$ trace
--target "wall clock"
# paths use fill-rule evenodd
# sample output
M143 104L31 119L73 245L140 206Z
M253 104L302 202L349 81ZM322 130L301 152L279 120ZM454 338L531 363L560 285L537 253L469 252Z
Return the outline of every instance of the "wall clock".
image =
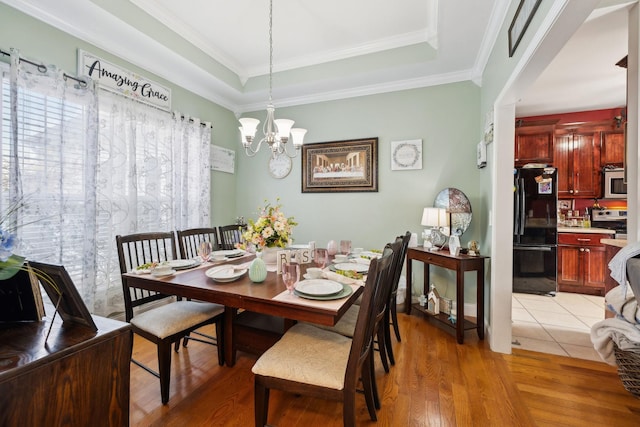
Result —
M269 167L269 172L271 176L277 179L281 179L287 176L290 172L292 168L292 159L284 153L274 156L270 156L268 165Z

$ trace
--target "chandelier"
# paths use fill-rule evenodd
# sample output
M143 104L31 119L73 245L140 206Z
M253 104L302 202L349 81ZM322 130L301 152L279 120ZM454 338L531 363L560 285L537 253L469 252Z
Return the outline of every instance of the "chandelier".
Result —
M273 0L270 0L269 19L269 42L270 48L269 67L269 102L267 106L267 114L266 119L263 125L263 131L264 137L254 146L253 144L257 128L260 122L257 118L239 118L240 125L241 141L247 155L251 157L256 155L263 143L267 143L271 151L274 158L284 153L289 157L294 157L298 154L303 143L304 136L308 130L299 128L292 128L294 121L287 119L275 119L275 110L272 99L273 49L272 25L273 17L272 19ZM291 140L295 149L295 153L290 153L287 148L287 143Z

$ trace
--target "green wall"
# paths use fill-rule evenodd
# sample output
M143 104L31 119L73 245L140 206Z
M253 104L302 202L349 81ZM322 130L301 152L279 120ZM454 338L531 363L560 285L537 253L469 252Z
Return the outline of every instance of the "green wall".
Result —
M294 231L294 238L299 243L315 240L319 246L325 246L328 240L350 239L356 247L381 248L395 236L410 231L420 234L423 228L420 224L422 209L432 205L437 193L447 187L458 187L469 197L474 212L471 226L461 239L464 247L471 238L482 242L479 231L486 220L486 211L478 208L480 201L480 171L476 166L476 145L479 140L480 130L478 118L480 89L471 82L464 82L280 109L276 107L276 117L294 119L297 126L308 128L304 143L314 143L378 137L379 191L374 193L302 193L301 162L300 156L294 159L293 169L288 176L280 180L270 177L267 166L268 154L265 149L255 157L249 158L239 151L237 156L238 172L238 214L250 218L257 217L257 209L267 199L273 203L279 197L286 215L295 217L299 224ZM391 141L423 139L423 166L421 170L391 171ZM455 295L452 284L448 290L444 282L454 283L448 278L434 279L442 295ZM417 268L414 274L414 294L420 287L422 270ZM466 293L466 302L475 302L475 287ZM243 115L264 120L264 111Z
M54 64L72 75L76 75L77 63L77 49L79 48L104 58L129 70L137 72L170 88L172 92L172 109L180 112L212 123L212 143L234 149L238 131L234 113L151 73L68 34L28 16L0 2L0 48L7 52L12 48L19 49L22 56L46 64ZM212 174L212 192L214 201L211 216L213 224L232 222L236 216L236 181L234 175L215 171ZM0 55L0 61L8 62L8 57Z

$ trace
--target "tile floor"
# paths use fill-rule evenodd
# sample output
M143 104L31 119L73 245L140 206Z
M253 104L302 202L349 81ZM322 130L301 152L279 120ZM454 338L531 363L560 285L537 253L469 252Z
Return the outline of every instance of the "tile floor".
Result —
M555 297L527 294L514 293L512 297L512 347L552 354L560 355L590 360L603 361L594 349L590 339L590 329L593 324L604 319L604 297L558 292Z

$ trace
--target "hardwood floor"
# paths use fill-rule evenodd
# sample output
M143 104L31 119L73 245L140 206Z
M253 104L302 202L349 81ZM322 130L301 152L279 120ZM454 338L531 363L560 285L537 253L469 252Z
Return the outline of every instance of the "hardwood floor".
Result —
M428 322L421 314L408 315L398 313L403 342L394 342L396 364L387 375L376 358L378 386L382 401L377 423L370 421L363 396L356 397L358 425L407 426L640 426L640 400L624 389L615 368L603 363L520 350L508 355L491 352L488 343L477 339L474 331L467 331L464 345L457 345L453 336ZM235 368L217 366L216 348L192 341L187 348L173 354L170 399L167 405L161 405L158 380L135 365L131 365L131 426L253 426L253 377L251 369L256 357L240 352ZM276 426L342 426L341 404L272 391L269 412L269 424ZM135 336L134 358L157 367L155 346Z

